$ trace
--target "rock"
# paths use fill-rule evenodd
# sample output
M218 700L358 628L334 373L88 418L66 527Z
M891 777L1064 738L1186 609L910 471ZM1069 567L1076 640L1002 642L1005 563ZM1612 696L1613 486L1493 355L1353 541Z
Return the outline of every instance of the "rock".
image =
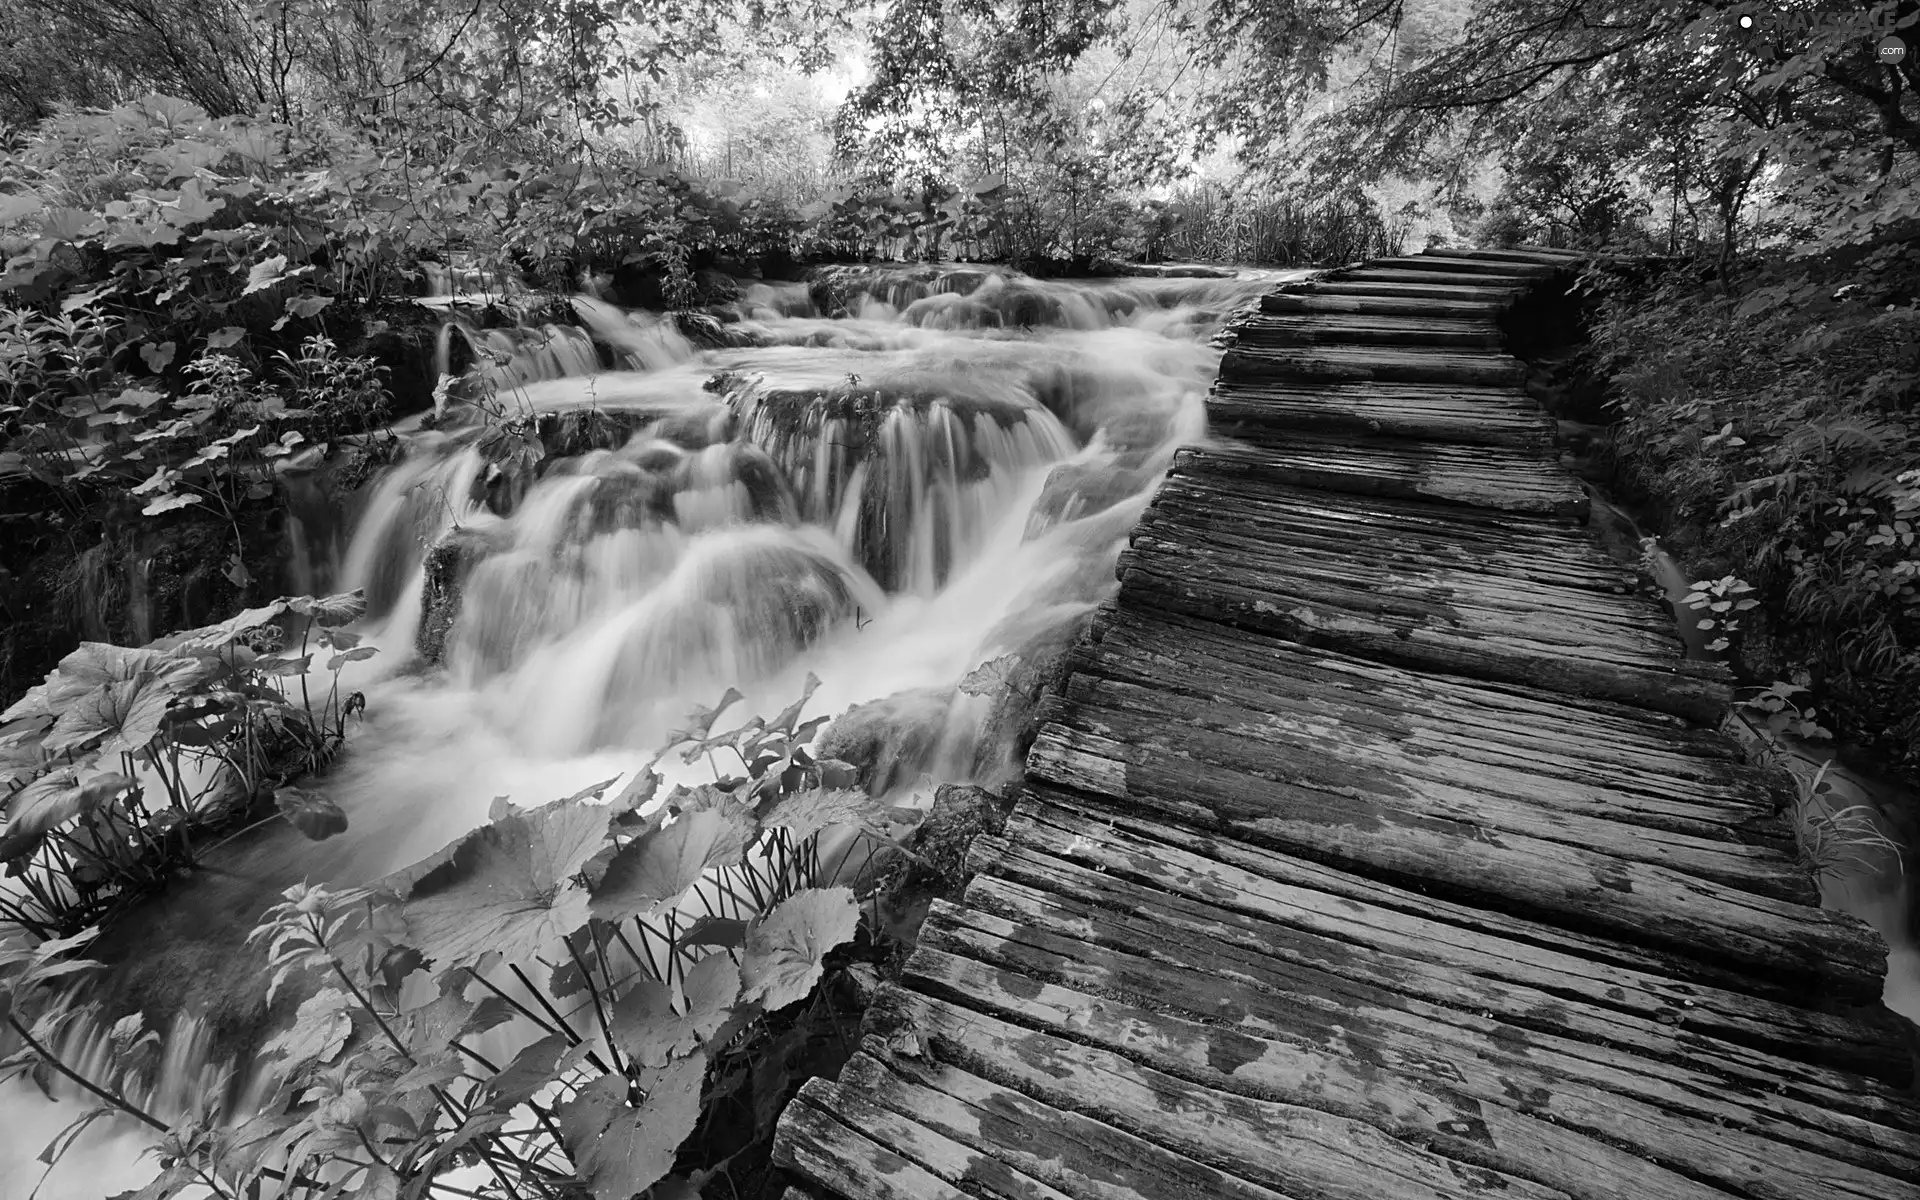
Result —
M437 664L441 660L460 609L463 585L478 562L500 548L499 526L464 526L455 528L429 549L425 558L421 621L416 634L416 650L424 661Z
M1068 462L1056 466L1048 475L1028 520L1023 539L1030 541L1055 526L1108 508L1138 494L1147 484L1147 473L1104 462Z
M1013 803L990 790L972 785L943 785L937 790L933 807L905 844L914 857L881 889L875 903L886 933L902 945L901 960L911 948L933 899L957 899L967 884L966 858L974 837L983 834L1001 834Z
M815 758L841 760L855 767L859 783L871 794L877 796L911 782L934 761L948 728L955 693L945 688L921 688L853 706L823 729L813 749Z

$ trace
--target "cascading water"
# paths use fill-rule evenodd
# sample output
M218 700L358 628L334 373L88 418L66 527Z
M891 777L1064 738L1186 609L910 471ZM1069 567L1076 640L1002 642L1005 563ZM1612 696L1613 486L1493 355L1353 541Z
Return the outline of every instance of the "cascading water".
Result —
M1176 446L1204 436L1203 396L1218 364L1205 338L1274 277L1045 283L993 269L847 271L815 286L752 284L696 351L683 325L578 297L577 323L485 330L450 320L442 349L466 338L483 403L449 407L438 429L403 431L405 455L370 486L343 560L328 546L307 547L310 570L368 593L367 640L382 652L345 679L368 695L366 719L324 787L349 814L348 832L318 844L275 835L237 842L201 895L169 899L148 941L179 961L234 960L229 977L199 985L213 995L258 985L238 946L246 928L286 885L305 879L363 883L417 861L483 821L495 796L535 805L636 767L693 708L736 686L746 698L727 720L786 707L811 673L821 681L809 712L859 711L878 788L1002 777L1013 764L988 727L994 703L956 686L981 663L1061 646L1110 589L1117 550ZM98 1157L58 1169L43 1196L104 1194L137 1181L137 1168L103 1180ZM39 1173L26 1167L42 1141L21 1136L0 1155L0 1193ZM207 1070L204 1054L182 1053L176 1076Z

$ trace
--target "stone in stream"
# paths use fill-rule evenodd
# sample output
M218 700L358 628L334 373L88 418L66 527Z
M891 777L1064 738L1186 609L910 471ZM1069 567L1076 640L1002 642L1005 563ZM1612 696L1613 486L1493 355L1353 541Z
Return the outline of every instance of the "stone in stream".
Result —
M858 783L874 796L911 783L935 763L949 731L956 693L951 689L933 687L910 690L854 706L825 726L812 750L816 758L842 760L855 768Z
M442 660L454 625L459 615L466 583L476 565L486 556L504 548L510 539L502 523L456 527L429 549L425 560L421 620L416 633L415 648L424 662L437 664Z

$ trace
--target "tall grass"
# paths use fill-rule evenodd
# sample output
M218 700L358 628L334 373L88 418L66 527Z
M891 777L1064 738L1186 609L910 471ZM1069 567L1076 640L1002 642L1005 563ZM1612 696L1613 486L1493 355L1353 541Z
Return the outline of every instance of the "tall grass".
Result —
M1363 195L1342 193L1307 203L1295 197L1257 194L1209 181L1183 186L1166 202L1165 219L1171 227L1158 245L1165 258L1284 265L1330 265L1397 253L1405 230L1396 230Z

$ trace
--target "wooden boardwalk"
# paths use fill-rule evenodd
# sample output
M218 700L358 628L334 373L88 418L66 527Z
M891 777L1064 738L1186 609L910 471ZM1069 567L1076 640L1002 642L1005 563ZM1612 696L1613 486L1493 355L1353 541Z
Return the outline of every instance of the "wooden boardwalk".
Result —
M1522 390L1523 366L1503 353L1500 314L1567 261L1545 252L1453 252L1379 262L1280 290L1235 329L1210 409L1230 448L1183 450L1120 564L1121 589L1074 658L1028 761L1023 794L1003 836L976 839L962 902L936 904L899 981L883 988L868 1015L863 1049L834 1081L809 1082L783 1117L775 1154L805 1196L868 1200L1227 1197L1239 1200L1433 1200L1437 1198L1920 1200L1920 1106L1900 1022L1878 1006L1885 948L1863 924L1818 907L1777 811L1782 799L1716 729L1729 695L1721 673L1684 662L1669 619L1583 529L1584 493L1555 465L1551 423Z

